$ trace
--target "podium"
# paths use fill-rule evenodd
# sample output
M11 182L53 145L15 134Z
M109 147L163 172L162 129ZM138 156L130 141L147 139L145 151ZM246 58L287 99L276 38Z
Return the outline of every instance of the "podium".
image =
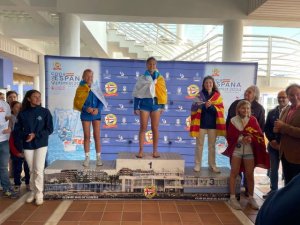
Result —
M47 199L77 199L126 198L135 199L139 198L170 199L220 200L224 200L229 198L229 176L230 172L229 168L221 168L221 173L217 174L212 172L207 168L202 168L200 172L194 172L192 167L185 167L185 163L181 155L174 153L160 153L160 158L153 158L151 153L145 153L144 158L136 158L135 153L127 152L120 152L116 160L103 160L103 166L96 166L95 160L90 162L90 166L86 168L82 166L82 161L70 160L57 160L45 169L45 180L44 197Z

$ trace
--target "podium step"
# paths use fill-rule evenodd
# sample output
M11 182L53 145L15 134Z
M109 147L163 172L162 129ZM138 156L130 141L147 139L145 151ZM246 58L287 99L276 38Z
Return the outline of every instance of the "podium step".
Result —
M88 168L82 166L83 161L69 160L57 160L45 169L45 184L44 197L47 199L89 199L112 198L145 198L170 199L223 200L229 198L229 176L230 172L229 168L220 168L222 173L213 173L207 168L201 168L201 172L194 172L192 167L184 167L184 161L180 155L175 153L161 153L161 158L153 158L150 153L146 153L142 159L136 158L135 153L121 152L116 160L112 161L103 160L103 166L96 166L95 161L91 161Z
M127 168L133 170L153 170L154 172L169 171L174 171L183 173L184 171L184 166L185 162L181 156L182 155L180 155L176 153L160 153L160 157L158 158L153 158L151 153L144 153L144 154L143 158L137 158L136 155L138 153L124 152L120 152L116 160L116 170L118 171L122 169L123 168Z

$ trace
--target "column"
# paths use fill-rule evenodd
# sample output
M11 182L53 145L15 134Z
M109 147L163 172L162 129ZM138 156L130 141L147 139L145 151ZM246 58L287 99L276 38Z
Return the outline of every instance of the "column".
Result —
M39 76L35 76L33 77L34 79L33 84L33 88L36 90L40 90Z
M60 55L63 56L80 56L80 19L77 15L71 14L62 13L60 14L59 27L59 37Z
M184 25L182 24L177 24L176 27L176 33L177 37L181 39L182 40L177 39L177 44L180 44L184 39Z
M228 20L230 21L225 21L223 27L223 48L222 61L225 62L239 62L241 61L242 53L243 31L243 22L240 20Z
M42 107L43 105L45 108L46 102L46 98L45 81L45 62L44 57L43 55L39 55L39 87L38 91L39 90L41 94Z

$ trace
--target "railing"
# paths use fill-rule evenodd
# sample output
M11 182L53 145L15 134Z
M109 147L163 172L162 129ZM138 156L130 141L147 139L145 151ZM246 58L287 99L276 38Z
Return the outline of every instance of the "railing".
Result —
M258 62L258 72L260 76L269 76L292 77L299 77L300 65L300 42L292 39L282 37L274 36L250 35L244 35L243 42L242 61L249 62Z
M160 55L164 59L169 59L174 57L174 55L186 51L193 46L189 43L185 43L182 39L159 24L151 23L137 23L115 22L109 22L107 25L108 29L116 29L118 33L123 34L127 40L134 40L136 43L144 46L146 51L153 51L156 55Z
M149 50L153 51L155 55L161 56L161 59L167 60L196 61L222 61L223 37L221 34L216 35L194 46L188 43L186 43L172 32L167 29L163 26L159 24L143 23L121 23L109 22L107 26L111 29L116 29L119 33L124 35L129 40L134 40L136 43L144 46L145 50ZM252 35L244 35L243 39L242 54L242 62L258 62L258 76L299 77L300 65L300 42L289 38L274 36Z
M300 65L300 42L287 38L275 36L251 35L244 35L242 51L242 62L258 62L258 76L269 76L292 77L299 77ZM222 35L216 35L195 46L187 51L180 54L171 60L194 61L222 61L222 51L223 39Z

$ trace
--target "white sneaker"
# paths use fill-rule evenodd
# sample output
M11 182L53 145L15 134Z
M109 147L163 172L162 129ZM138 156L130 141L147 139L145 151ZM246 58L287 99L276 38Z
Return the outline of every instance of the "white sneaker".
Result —
M192 169L196 172L200 172L201 168L201 165L199 164L195 164L194 169Z
M26 203L32 203L34 201L35 197L35 196L34 192L31 191L28 196L26 200Z
M221 173L220 169L215 166L211 166L213 167L210 167L211 171L215 173Z
M259 182L257 183L260 185L269 185L270 183L270 179L267 175L266 177L262 178L263 179Z
M102 157L97 156L96 162L96 166L102 166L103 164L101 158Z
M84 167L89 167L90 157L88 156L86 156L84 161L83 164Z
M35 201L36 205L38 205L38 206L43 204L43 198L40 198L36 199L36 203Z
M250 197L248 202L250 205L252 209L257 210L259 209L259 207L256 201L253 197Z
M238 210L242 210L241 206L237 199L235 198L230 198L229 200L229 204L233 209Z

